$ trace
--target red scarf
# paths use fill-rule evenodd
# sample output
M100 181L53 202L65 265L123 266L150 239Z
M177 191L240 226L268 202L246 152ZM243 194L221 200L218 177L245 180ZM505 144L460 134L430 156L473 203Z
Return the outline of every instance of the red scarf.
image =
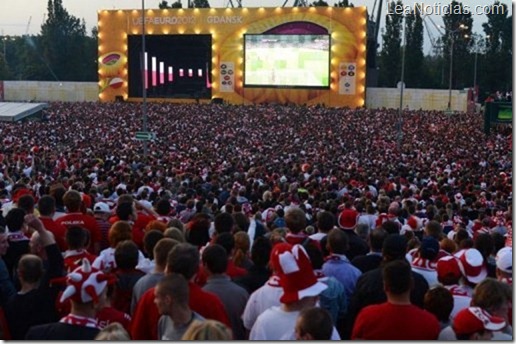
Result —
M63 317L60 321L60 323L62 323L79 326L100 329L100 328L96 319L95 318L91 318L79 316L71 314L66 315L68 316Z

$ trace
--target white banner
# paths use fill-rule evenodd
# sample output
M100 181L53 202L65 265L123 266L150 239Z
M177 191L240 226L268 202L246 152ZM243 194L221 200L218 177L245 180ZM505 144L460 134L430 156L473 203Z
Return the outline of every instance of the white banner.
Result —
M234 62L221 62L220 64L220 68L219 72L220 76L220 92L234 92L235 76Z

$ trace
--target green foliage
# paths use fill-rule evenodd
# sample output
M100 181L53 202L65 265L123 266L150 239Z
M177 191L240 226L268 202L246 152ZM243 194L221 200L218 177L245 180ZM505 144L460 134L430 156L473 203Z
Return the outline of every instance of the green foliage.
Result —
M424 65L423 42L423 22L420 13L412 11L413 12L405 17L406 33L405 71L404 81L407 87L415 88L419 88L424 86L425 81L423 77L425 70Z
M178 0L173 3L170 5L167 3L169 2L164 0L159 3L159 7L160 9L175 8L182 8L182 4L181 0Z
M193 0L192 2L192 6L195 8L210 8L210 5L208 0Z
M508 10L507 5L496 1L491 6L491 10L487 17L487 22L482 25L485 33L489 37L486 41L486 50L485 63L482 63L482 66L486 71L484 80L480 79L483 84L481 84L486 91L491 92L498 90L503 90L512 89L512 16L508 16Z
M471 40L465 39L466 35L470 36L473 23L472 15L467 11L461 3L454 0L450 3L448 13L443 15L443 19L445 30L443 37L443 48L446 65L446 75L449 75L450 61L451 56L450 51L453 42L453 55L452 78L452 89L461 89L472 85L471 76L472 72L471 65L465 61L471 61L469 52L471 48ZM464 30L459 26L465 25Z
M86 27L85 22L69 14L64 8L62 4L62 0L48 0L47 10L48 10L46 21L42 24L40 39L33 42L28 42L29 46L41 53L41 59L46 67L47 71L45 77L48 80L56 79L70 81L79 81L96 80L96 70L93 66L96 53L92 53L93 42L89 41L86 35Z
M327 7L329 6L327 2L323 0L318 0L313 2L308 6L313 7Z
M166 9L171 7L168 5L168 1L163 0L163 2L162 0L159 4L159 9Z
M386 15L386 21L385 30L382 35L383 43L380 58L379 86L388 87L395 87L401 76L401 50L400 52L401 41L402 15L396 14L394 12L395 5L402 5L402 1L398 0L397 2L389 2L389 14Z
M354 7L353 3L350 3L349 0L342 0L338 2L336 2L334 6L337 7Z

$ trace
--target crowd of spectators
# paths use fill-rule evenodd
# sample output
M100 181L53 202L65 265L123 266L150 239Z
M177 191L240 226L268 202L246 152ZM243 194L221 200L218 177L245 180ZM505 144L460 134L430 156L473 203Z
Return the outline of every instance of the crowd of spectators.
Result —
M291 339L507 339L512 338L512 169L512 126L498 126L485 136L481 115L463 113L448 115L438 111L399 111L391 109L348 109L313 106L186 104L148 103L148 129L157 137L145 143L134 138L142 123L141 104L121 103L50 103L41 121L0 122L0 256L0 321L5 339L157 339L268 340Z

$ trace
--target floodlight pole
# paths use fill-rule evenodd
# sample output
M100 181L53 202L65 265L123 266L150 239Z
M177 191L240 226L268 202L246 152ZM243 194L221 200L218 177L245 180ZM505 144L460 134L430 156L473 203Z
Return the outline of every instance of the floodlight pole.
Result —
M142 41L141 64L142 86L142 99L143 97L142 106L142 110L143 120L142 131L147 132L147 119L146 102L147 94L146 89L145 56L145 49L146 51L145 44L145 3L144 5L145 0L142 0L142 30L141 37ZM147 140L143 141L144 158L147 158L148 153Z
M404 15L402 20L404 20L403 33L403 42L402 59L401 70L400 93L399 115L398 124L397 147L400 152L401 147L402 133L402 127L403 119L402 121L403 107L404 82L405 57L406 45L406 20Z

